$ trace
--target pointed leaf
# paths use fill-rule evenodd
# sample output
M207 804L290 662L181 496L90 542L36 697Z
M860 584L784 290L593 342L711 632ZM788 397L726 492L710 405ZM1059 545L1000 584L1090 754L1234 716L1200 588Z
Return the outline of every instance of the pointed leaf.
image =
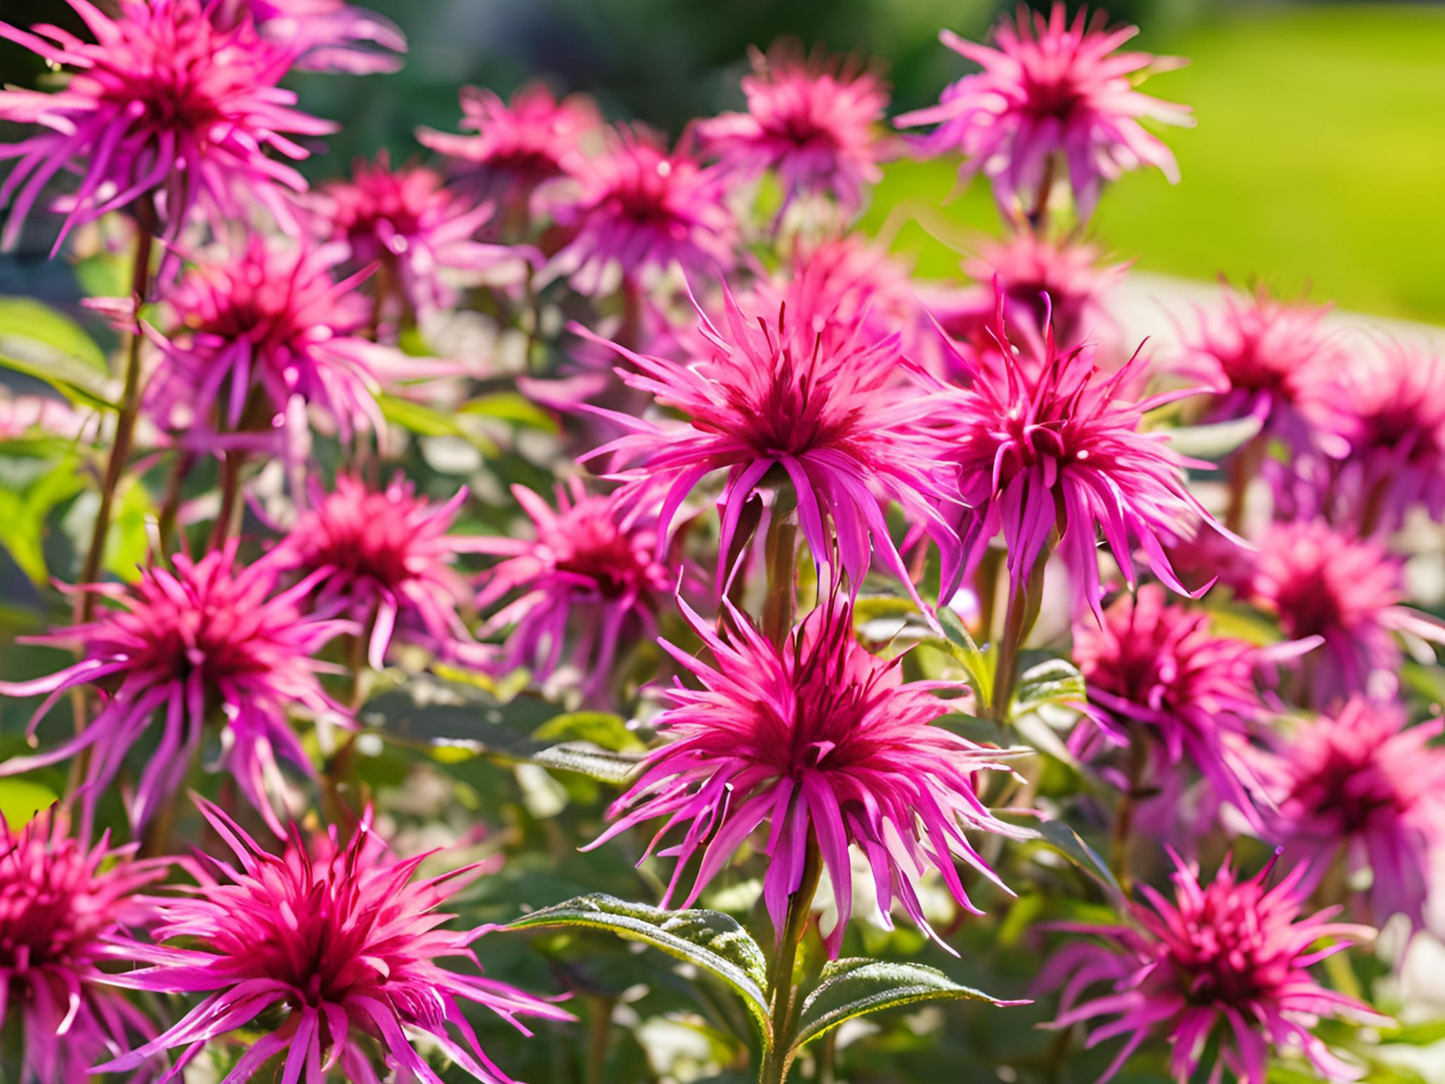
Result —
M1172 449L1180 454L1188 457L1209 460L1218 460L1245 445L1260 433L1264 419L1255 415L1218 423L1161 430L1166 435Z
M1125 896L1112 871L1100 855L1068 824L1059 819L1018 826L1036 841L1060 854L1095 880L1103 887L1116 909L1122 910L1125 906Z
M740 994L766 1042L770 1032L768 1005L765 993L767 965L762 949L736 920L722 913L698 909L672 912L648 905L624 901L603 893L575 898L530 914L510 924L509 929L524 930L560 927L583 927L608 931L619 937L648 944L714 975Z
M1016 717L1036 710L1043 705L1066 705L1083 703L1086 699L1085 679L1077 667L1066 659L1057 658L1047 660L1025 671L1019 678L1015 689L1012 716Z
M865 959L843 959L827 963L818 984L803 1001L794 1047L799 1047L851 1019L870 1013L927 1001L950 1000L977 1000L1000 1006L1023 1004L1028 1002L1004 1001L958 983L941 971L924 965Z
M931 640L927 641L951 654L964 668L977 695L980 707L987 708L992 690L993 680L994 660L977 645L961 619L949 606L939 606L936 617L945 634L945 641Z
M72 400L90 405L114 408L116 388L103 352L78 323L47 306L26 298L0 297L0 366L38 378L55 388Z

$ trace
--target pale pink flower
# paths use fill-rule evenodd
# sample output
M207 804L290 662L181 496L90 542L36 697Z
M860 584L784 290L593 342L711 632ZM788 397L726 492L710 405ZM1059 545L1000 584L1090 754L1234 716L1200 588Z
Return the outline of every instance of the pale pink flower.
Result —
M330 493L313 490L311 505L271 553L278 571L295 573L314 584L314 605L323 613L343 612L368 631L368 661L373 668L382 669L388 647L395 638L417 643L444 657L453 656L472 642L457 610L471 601L469 586L452 564L457 553L481 551L481 540L447 533L468 493L464 488L439 505L416 495L414 485L399 476L383 489L373 489L355 477L339 474Z
M531 490L515 485L512 492L533 524L533 538L480 537L471 541L472 550L505 558L481 577L476 603L485 612L510 597L511 601L491 615L485 627L490 634L509 629L504 664L507 668L529 667L542 682L552 675L571 645L570 657L584 677L583 691L594 700L611 680L618 647L657 636L657 614L677 585L676 576L659 556L657 531L653 519L627 507L616 495L587 495L579 479L568 486L557 486L555 510Z
M1104 184L1131 170L1155 166L1173 183L1179 175L1173 154L1139 122L1143 119L1186 127L1194 124L1188 108L1147 96L1135 88L1145 75L1178 66L1182 61L1138 52L1115 51L1137 33L1135 26L1106 30L1102 11L1090 19L1083 7L1068 21L1064 3L1057 2L1046 17L1021 5L1013 25L1005 16L994 29L994 48L967 41L946 30L940 35L944 44L983 69L948 86L938 104L897 117L899 127L938 126L917 144L927 154L962 154L961 176L965 181L981 171L990 181L1000 206L1012 216L1016 201L1030 209L1046 193L1057 169L1065 167L1081 219L1090 215Z
M1374 935L1370 928L1330 921L1339 909L1333 906L1301 919L1307 895L1301 884L1304 868L1298 866L1271 888L1272 861L1255 877L1241 882L1227 860L1207 887L1200 884L1198 866L1176 859L1173 902L1146 884L1138 888L1150 906L1130 902L1131 925L1108 926L1066 925L1061 928L1100 938L1065 945L1048 963L1036 982L1040 989L1063 988L1054 1028L1094 1022L1088 1048L1122 1035L1128 1037L1100 1080L1112 1078L1141 1044L1155 1036L1171 1043L1170 1073L1179 1084L1193 1080L1210 1038L1218 1039L1218 1062L1210 1071L1214 1080L1227 1068L1247 1084L1265 1084L1270 1050L1303 1052L1319 1076L1331 1081L1355 1080L1362 1072L1337 1058L1311 1030L1324 1017L1359 1015L1378 1019L1364 1003L1321 986L1309 969L1326 958ZM1089 989L1103 985L1104 990L1088 998Z
M288 711L299 707L319 716L340 716L340 709L320 688L313 652L339 633L353 630L351 623L306 616L300 605L318 577L276 594L276 566L266 560L237 569L235 541L195 562L180 553L173 558L174 571L153 564L134 586L80 585L114 602L90 622L58 630L32 641L78 649L82 660L46 677L20 683L0 682L0 693L13 697L46 696L32 719L31 730L70 689L90 684L102 691L101 707L82 732L47 752L0 761L0 777L64 761L88 748L86 809L91 810L100 791L110 784L142 734L163 717L159 742L149 750L128 808L132 824L139 828L180 785L211 724L219 720L224 747L217 767L229 770L241 791L279 832L268 793L279 781L278 757L309 775L311 760L288 722Z
M19 441L36 435L58 437L68 440L78 440L87 428L94 429L85 415L63 400L31 395L14 395L6 389L0 389L0 441Z
M886 85L876 74L847 59L828 56L820 52L805 58L795 44L781 43L765 54L752 50L752 73L741 80L747 103L746 113L725 113L698 123L697 132L704 155L717 158L723 169L747 180L774 171L784 189L784 207L798 196L827 192L846 210L853 211L863 206L865 186L881 180L880 142L874 130L883 117L889 99Z
M319 136L335 126L295 110L296 94L277 85L296 59L293 50L263 39L248 21L224 30L210 19L210 6L198 0L121 0L119 17L111 18L87 0L68 0L97 41L87 42L58 27L42 26L29 33L0 22L1 35L74 72L58 92L0 89L0 119L39 127L40 132L0 148L0 158L17 160L0 192L0 202L13 201L3 241L13 243L27 215L50 181L64 169L80 175L78 186L56 203L66 214L57 249L72 227L156 194L166 236L174 238L199 206L214 227L245 217L253 200L262 204L284 224L294 221L284 193L304 191L307 183L294 168L266 155L268 148L289 159L304 159L310 151L288 136Z
M687 273L710 278L733 267L737 225L725 202L723 178L717 170L703 168L685 145L669 152L654 135L641 128L618 127L607 149L594 156L574 159L569 166L578 183L578 192L557 201L552 211L569 239L548 265L547 278L566 277L580 293L595 295L609 292L621 285L637 286L676 267Z
M19 1016L23 1047L19 1080L31 1084L85 1084L92 1079L91 1066L99 1059L125 1051L137 1037L143 1041L157 1033L150 1020L121 994L103 983L108 940L125 927L144 927L155 919L154 903L136 895L137 890L165 876L164 863L132 861L135 845L111 849L107 834L93 848L67 834L65 817L50 811L17 828L0 819L0 1024L5 1023L6 1009Z
M425 317L457 304L458 292L448 277L478 279L491 271L519 281L529 261L541 259L533 250L479 242L474 238L494 214L494 205L466 197L445 186L438 172L412 164L393 169L385 151L373 162L356 161L350 180L331 181L318 189L314 202L323 217L324 239L346 242L357 267L380 263L389 282L393 276L402 297L417 316Z
M213 17L224 26L252 19L263 36L289 48L297 55L297 69L364 74L396 71L403 65L400 55L407 52L406 38L393 22L373 12L347 4L342 0L220 0Z
M647 854L678 830L663 853L677 862L662 906L670 906L684 872L697 854L702 859L681 907L689 907L753 832L768 825L763 897L779 938L790 896L799 890L809 845L816 844L838 909L837 923L825 936L829 954L837 956L850 915L853 888L849 849L856 846L873 872L873 897L885 921L894 902L930 937L939 940L923 913L917 890L922 872L934 868L962 909L980 914L963 887L954 859L1007 891L967 837L965 829L1018 837L1019 832L995 817L975 792L974 772L1005 769L1006 752L977 745L932 723L951 709L931 682L904 683L899 659L885 660L869 653L854 636L852 608L835 600L810 614L780 647L767 640L734 608L722 633L683 605L684 615L716 661L711 665L682 647L662 645L702 686L695 690L679 683L668 693L673 705L654 721L670 740L647 756L638 778L609 812L615 822L591 847L649 821L663 820Z
M504 983L443 965L452 959L479 968L472 945L489 927L450 931L439 907L481 872L473 865L421 881L413 878L426 855L395 859L373 831L369 810L348 841L333 827L309 846L293 823L279 854L262 847L214 805L201 801L201 812L235 856L234 863L203 855L192 865L200 886L187 894L161 901L159 918L149 941L120 941L115 954L147 966L108 977L114 985L160 993L204 995L201 1001L168 1031L133 1051L96 1068L102 1071L127 1070L173 1047L186 1047L171 1073L180 1073L209 1042L250 1024L261 1032L238 1059L227 1080L248 1081L273 1057L285 1058L280 1079L318 1084L332 1071L357 1084L379 1084L388 1068L401 1080L441 1081L412 1044L422 1035L468 1075L487 1084L510 1084L510 1079L483 1052L460 1004L469 1001L488 1008L528 1035L518 1016L569 1021L571 1014ZM373 1059L378 1049L386 1061L381 1073Z
M1285 845L1285 854L1309 866L1304 887L1316 887L1341 857L1352 873L1370 872L1367 907L1374 923L1382 926L1393 914L1404 913L1417 928L1423 923L1432 868L1445 843L1445 751L1431 744L1443 730L1439 721L1409 727L1403 707L1394 703L1374 703L1354 697L1329 714L1298 722L1289 741L1282 741L1265 766L1278 813L1270 819L1271 840Z

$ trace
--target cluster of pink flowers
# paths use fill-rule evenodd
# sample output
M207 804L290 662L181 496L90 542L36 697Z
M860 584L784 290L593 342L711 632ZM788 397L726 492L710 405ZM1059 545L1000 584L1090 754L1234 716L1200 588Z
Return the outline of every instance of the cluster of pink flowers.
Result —
M1153 124L1192 124L1190 112L1137 89L1174 61L1121 49L1135 31L1062 5L1000 21L989 45L942 37L976 66L925 109L888 121L889 89L874 66L785 43L754 54L739 110L699 120L674 139L531 83L510 97L463 90L461 133L417 132L437 161L367 158L312 190L294 166L332 126L302 112L280 81L292 70L393 71L407 46L398 27L339 0L122 0L114 14L71 0L93 41L50 26L0 32L69 74L58 91L0 90L0 118L26 131L3 148L9 242L42 206L61 215L57 252L79 224L120 215L136 252L131 297L95 302L126 338L123 388L101 424L49 399L0 398L0 442L106 444L93 547L70 597L76 618L26 642L75 652L47 676L0 682L0 695L37 699L24 754L0 762L0 776L72 774L57 812L21 827L0 822L0 1009L22 1014L25 1080L79 1082L95 1071L172 1079L207 1052L244 1042L225 1079L434 1081L438 1056L486 1084L510 1084L480 1044L467 1003L514 1023L571 1019L558 1005L477 973L480 926L455 930L441 911L484 867L420 876L434 853L385 839L396 822L356 762L393 740L408 771L437 772L475 756L570 770L586 756L535 753L551 732L606 734L614 764L649 741L578 844L645 863L665 909L709 904L732 868L750 866L772 936L727 960L729 984L766 1000L763 1080L783 1084L819 991L794 999L795 955L870 951L855 917L891 931L896 913L949 953L1036 869L1029 843L1058 846L1104 882L1117 922L1049 924L1061 941L1036 978L1060 1028L1087 1027L1086 1047L1120 1039L1105 1080L1147 1044L1171 1047L1169 1074L1266 1082L1272 1058L1298 1055L1332 1081L1360 1075L1315 1026L1372 1017L1314 968L1402 914L1412 937L1430 928L1434 871L1445 858L1445 755L1407 680L1445 638L1445 623L1411 604L1403 526L1445 514L1445 362L1418 349L1352 345L1319 306L1230 293L1156 357L1114 317L1109 293L1128 272L1083 231L1108 182L1143 166L1178 173ZM968 285L929 283L854 226L888 160L913 151L989 179L1006 228L962 263ZM1193 424L1246 434L1215 462L1183 454ZM535 817L539 787L513 802L467 781L482 816ZM197 790L202 846L173 861L187 785ZM1064 879L1049 869L1007 919L1039 913ZM143 523L145 551L117 544L117 507ZM89 842L105 818L127 821L134 845ZM604 1040L616 998L588 998ZM1211 880L1193 860L1232 849ZM936 974L887 1005L932 996Z

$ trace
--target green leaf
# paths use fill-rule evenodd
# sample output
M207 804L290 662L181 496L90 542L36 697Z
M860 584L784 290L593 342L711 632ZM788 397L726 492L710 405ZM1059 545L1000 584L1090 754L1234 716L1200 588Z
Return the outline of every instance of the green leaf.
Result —
M470 439L468 435L454 419L423 404L396 396L382 393L376 400L386 421L419 436L456 436Z
M952 609L946 606L939 606L937 613L937 618L946 638L942 641L934 640L925 641L951 654L964 668L975 691L981 708L987 709L992 691L995 660L978 647L962 621Z
M1015 687L1009 718L1016 724L1045 706L1075 706L1086 702L1086 684L1083 675L1075 665L1066 659L1054 658L1035 665L1020 675ZM1044 750L1054 755L1058 754L1058 741L1055 736L1051 747ZM1071 757L1060 758L1071 762Z
M492 418L521 427L554 433L558 431L557 423L553 416L538 405L517 392L501 392L479 397L462 404L458 409L459 413Z
M57 800L58 796L48 788L22 778L0 778L0 817L13 829L17 829L27 823L38 814L52 806Z
M603 894L578 897L532 913L510 924L509 929L522 930L562 927L580 927L603 930L623 938L648 944L714 975L741 995L766 1044L771 1042L768 1005L765 993L767 965L762 949L736 920L722 913L699 909L672 912L644 904L628 902Z
M558 715L544 723L531 736L536 740L546 742L584 741L613 752L644 749L646 744L627 727L626 721L620 716L612 713L591 711L582 711Z
M1106 862L1072 827L1059 819L1014 826L1026 832L1028 837L1061 855L1096 881L1104 888L1116 910L1123 910L1126 906L1124 893Z
M114 382L102 350L75 321L33 300L13 297L0 297L0 366L41 379L74 401L114 408Z
M50 468L20 489L0 488L0 542L23 571L37 584L43 584L49 579L44 554L47 518L55 507L80 492L84 487L83 477L72 457Z
M870 1013L927 1001L952 1000L984 1001L994 1005L1010 1005L1023 1003L1002 1001L980 991L959 984L942 971L919 964L884 961L863 958L831 961L824 967L820 982L803 1001L794 1047L799 1047L851 1019Z
M1217 460L1244 446L1260 432L1263 422L1262 417L1251 416L1213 424L1158 430L1166 435L1172 449L1180 454L1188 457L1209 460Z

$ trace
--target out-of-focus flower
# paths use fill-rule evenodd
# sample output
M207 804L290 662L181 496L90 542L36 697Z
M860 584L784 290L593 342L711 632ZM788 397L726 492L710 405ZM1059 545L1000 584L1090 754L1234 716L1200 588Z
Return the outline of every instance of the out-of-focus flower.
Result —
M33 395L13 395L6 389L0 389L0 441L13 441L36 435L60 437L69 440L78 439L87 427L87 419L66 401Z
M1006 325L1014 345L1024 352L1026 360L1042 357L1046 322L1050 322L1057 341L1065 349L1091 342L1099 353L1118 345L1119 329L1103 305L1103 297L1123 277L1128 265L1100 265L1098 250L1091 245L1050 240L1023 229L1005 240L981 242L977 254L964 262L963 269L978 285L954 294L928 297L929 308L942 328L966 349L971 349L980 363L990 363L1000 349L993 337L997 308L1002 300Z
M0 91L0 119L39 127L40 132L0 148L0 157L17 160L0 192L0 203L13 200L3 240L13 243L28 213L52 178L65 169L80 175L79 185L55 205L67 215L56 249L72 227L156 194L166 237L175 237L199 205L215 226L245 217L253 200L262 204L285 225L293 221L283 190L305 191L306 181L295 169L266 155L267 148L291 159L305 159L309 151L288 136L318 136L335 127L294 109L296 94L277 85L294 62L295 52L261 37L249 22L222 30L201 0L121 0L119 17L111 18L85 0L69 0L97 40L89 43L53 26L26 32L0 22L0 36L31 49L51 63L74 70L69 82L54 93L12 88Z
M558 667L569 642L574 644L571 656L584 678L583 689L589 699L595 698L611 679L618 646L657 636L657 609L676 585L667 565L659 559L657 530L653 518L639 515L613 495L586 495L580 480L573 479L570 487L557 486L555 512L540 496L518 485L511 490L534 525L534 538L478 538L470 541L473 551L505 557L482 577L476 605L486 611L511 595L515 599L491 616L485 628L494 633L510 627L505 666L530 666L544 682Z
M765 54L752 50L752 73L741 80L747 103L746 113L727 113L698 123L697 132L705 155L717 157L722 168L746 179L770 170L776 173L784 189L784 207L797 196L829 192L845 210L855 210L862 206L865 186L882 178L878 163L881 147L873 129L882 118L888 102L887 87L877 75L846 59L817 54L805 59L795 45L784 43Z
M1271 888L1272 862L1254 878L1240 882L1226 861L1208 886L1200 886L1198 867L1176 860L1173 902L1145 884L1139 888L1151 906L1131 903L1132 926L1063 926L1102 940L1067 944L1048 962L1037 983L1042 990L1063 986L1055 1028L1095 1021L1088 1047L1121 1035L1128 1037L1101 1079L1110 1079L1146 1039L1157 1035L1172 1043L1170 1071L1179 1084L1193 1079L1210 1039L1219 1041L1215 1077L1225 1067L1248 1084L1265 1084L1269 1051L1302 1051L1318 1074L1331 1081L1356 1080L1361 1071L1337 1058L1310 1029L1323 1017L1359 1014L1376 1019L1367 1005L1320 985L1308 968L1374 933L1369 928L1330 921L1339 908L1328 908L1302 920L1306 894L1300 885L1305 869L1298 866ZM1089 988L1107 983L1106 991L1083 1000ZM1339 939L1321 948L1321 939Z
M164 716L159 744L150 752L128 807L132 823L139 828L181 783L202 741L207 722L221 722L222 750L219 766L228 769L245 795L279 832L279 825L266 792L280 783L277 756L310 774L310 759L287 721L288 708L299 707L324 717L341 711L321 690L312 653L351 623L306 616L300 605L318 577L274 594L277 569L265 560L237 570L235 541L195 562L180 553L173 558L174 572L159 566L148 566L135 586L80 585L116 602L91 622L62 629L33 641L78 649L82 660L48 677L20 683L0 683L0 693L10 696L46 695L32 722L31 729L68 690L89 683L104 692L101 709L80 733L48 752L0 761L0 777L63 761L89 748L87 806L111 782L143 731Z
M403 860L394 859L373 831L369 811L347 842L332 828L309 847L294 823L280 855L264 849L216 807L201 801L201 811L235 856L235 864L206 856L194 864L199 890L163 902L150 942L119 942L115 954L149 966L108 977L113 984L152 992L206 995L193 1010L160 1037L97 1068L104 1072L131 1069L175 1046L187 1047L172 1072L178 1072L208 1043L274 1010L280 1023L253 1041L227 1077L239 1083L251 1079L271 1057L284 1056L283 1080L318 1082L335 1068L348 1081L379 1084L371 1050L378 1048L401 1079L439 1080L411 1042L422 1035L483 1084L511 1084L482 1050L459 1002L482 1004L527 1034L519 1015L566 1021L571 1014L502 982L454 970L439 961L455 959L477 965L472 945L489 928L449 931L437 908L479 872L474 865L422 881L412 879L426 854Z
M162 292L161 300L171 313L177 333L168 338L146 329L163 357L146 390L146 406L159 425L179 432L184 443L210 447L270 439L286 422L293 402L311 406L327 416L346 440L358 431L379 430L385 425L375 399L384 381L405 375L426 375L425 363L364 338L373 319L373 305L356 288L365 272L337 283L330 271L348 257L346 245L283 246L253 234L240 251L211 254Z
M554 216L571 235L567 243L552 259L545 277L566 277L579 292L591 295L605 294L624 284L636 286L673 268L709 277L730 269L734 262L735 221L724 201L725 190L720 172L703 168L684 146L669 153L655 136L639 128L617 128L609 148L595 156L575 158L569 166L581 190L554 204Z
M1317 521L1272 524L1257 541L1258 553L1246 594L1277 619L1287 638L1298 640L1319 636L1321 647L1302 661L1306 698L1317 708L1326 708L1335 700L1359 693L1378 699L1394 696L1403 654L1395 636L1401 633L1436 642L1445 642L1445 630L1437 620L1400 604L1406 599L1401 562L1376 541L1354 538Z
M1162 434L1141 433L1140 423L1146 412L1194 392L1171 392L1132 402L1121 393L1138 361L1138 354L1111 374L1095 365L1091 346L1060 350L1048 328L1039 361L1028 364L1011 350L998 349L995 364L984 364L955 349L954 361L967 375L968 385L954 390L953 432L963 514L961 531L966 567L973 567L1000 531L1005 539L1011 576L1022 583L1053 539L1071 575L1075 615L1088 606L1102 620L1097 538L1101 531L1131 590L1136 580L1132 553L1136 545L1143 550L1155 575L1176 592L1189 593L1176 577L1164 550L1165 542L1193 535L1200 523L1223 531L1183 483L1186 466L1210 467L1172 452ZM992 333L997 344L1009 342L1000 304Z
M315 584L315 604L321 613L343 612L369 630L369 665L380 670L393 637L419 643L444 657L472 640L456 611L470 599L470 589L451 563L457 553L478 550L479 540L447 534L466 494L465 488L441 505L416 495L412 484L399 477L383 489L373 489L355 477L339 475L330 493L312 492L313 507L306 510L272 553L278 570L298 573Z
M364 74L396 71L403 65L400 55L407 52L406 37L394 23L375 13L337 0L220 0L213 17L222 25L233 26L247 19L253 20L263 36L289 48L297 57L297 69Z
M156 917L153 904L134 895L140 888L164 876L163 863L131 861L135 846L111 849L105 836L92 848L66 834L65 818L50 812L17 829L0 819L0 999L19 1015L24 1042L19 1080L39 1084L83 1084L92 1079L91 1066L103 1057L123 1053L136 1035L144 1041L156 1033L150 1021L119 992L102 984L102 963L107 957L106 940L127 926L145 926Z
M386 276L394 276L402 295L419 316L425 317L456 304L458 294L446 280L447 274L477 277L503 269L514 280L520 279L528 261L537 255L529 250L479 242L474 237L495 212L491 203L478 203L445 186L439 173L413 164L393 169L385 151L372 164L362 159L354 165L351 179L330 182L319 189L315 202L324 217L327 239L347 242L356 265L383 264Z
M1208 615L1168 603L1164 590L1154 583L1139 587L1136 597L1124 593L1104 611L1104 622L1082 621L1075 625L1072 656L1086 679L1088 702L1068 744L1081 758L1097 755L1106 744L1121 747L1147 741L1155 775L1163 780L1180 765L1193 766L1207 780L1220 800L1230 803L1257 824L1256 799L1264 789L1250 763L1250 743L1254 727L1266 714L1255 682L1266 654L1254 645L1212 633ZM1135 786L1143 780L1122 780L1124 786Z
M1337 463L1336 494L1350 520L1364 532L1399 527L1410 508L1423 507L1437 522L1445 513L1445 360L1392 342L1377 352L1363 352L1351 357L1338 378L1339 409L1350 417L1350 453Z
M462 174L479 182L483 196L501 204L518 204L525 211L536 186L569 173L570 164L583 155L578 144L601 127L601 116L594 102L586 95L574 95L558 100L544 84L533 83L520 88L507 103L490 90L468 87L459 94L463 117L460 126L477 134L450 134L427 129L418 130L417 137L423 145L447 157Z
M626 432L586 457L614 455L618 463L637 461L639 466L615 476L626 481L623 494L639 496L664 490L658 527L665 537L683 500L711 473L727 472L718 505L722 523L720 552L728 555L747 500L766 484L789 483L796 495L798 520L815 562L846 571L855 591L870 567L873 550L888 569L912 584L889 531L882 504L892 499L940 545L946 569L957 565L957 541L943 514L953 488L946 452L932 425L941 400L922 373L902 358L899 333L876 339L866 326L837 324L834 312L815 307L821 299L804 273L788 283L777 311L745 311L729 292L725 297L725 319L715 324L699 309L700 344L708 353L683 363L613 347L636 368L617 370L627 385L652 393L660 405L686 414L685 423L659 422L608 413ZM718 569L720 580L731 572L723 561Z
M1201 313L1197 332L1186 338L1180 372L1206 385L1215 395L1204 421L1225 421L1250 416L1261 420L1264 433L1285 442L1296 454L1319 452L1336 459L1348 453L1349 418L1338 407L1336 387L1346 356L1321 322L1330 309L1276 301L1261 288L1250 298L1226 292L1222 309L1211 316Z
M1292 736L1264 765L1278 812L1270 818L1270 839L1285 846L1285 854L1309 866L1304 888L1317 886L1342 855L1352 872L1371 872L1367 898L1372 922L1382 926L1393 914L1405 913L1417 927L1423 922L1431 870L1445 840L1445 752L1429 744L1442 733L1440 722L1410 727L1400 705L1354 698L1330 714L1299 723Z
M981 171L990 181L1000 206L1010 215L1017 200L1029 208L1046 196L1057 168L1065 166L1080 217L1089 217L1105 182L1144 166L1158 167L1172 182L1178 179L1177 163L1168 148L1141 125L1140 119L1185 126L1194 124L1188 108L1142 94L1135 88L1144 75L1178 66L1179 59L1116 50L1138 32L1135 26L1106 31L1102 11L1091 20L1082 7L1070 22L1060 1L1047 17L1021 6L1013 26L1005 17L994 30L995 49L969 42L946 30L940 35L944 44L983 69L948 86L937 105L908 113L895 120L901 128L937 124L936 129L916 142L926 154L961 153L961 177L966 180Z
M817 846L840 914L825 943L836 956L849 919L853 892L849 848L856 845L873 871L875 900L884 920L895 901L926 934L938 940L924 915L917 892L922 871L934 868L961 908L977 915L953 865L955 856L992 882L1002 884L963 832L966 828L1013 836L1018 832L993 816L975 792L973 772L1005 769L1006 752L982 747L931 723L950 709L931 683L904 683L897 661L877 658L855 640L851 607L835 600L812 612L779 648L730 608L731 631L721 635L684 605L689 622L717 661L714 667L677 646L663 644L674 658L702 684L696 691L678 683L669 693L673 705L654 721L672 739L648 756L635 783L609 811L615 822L591 847L645 822L664 819L648 853L675 828L684 833L663 852L677 861L663 906L668 906L692 857L701 850L701 863L682 907L690 904L754 832L767 823L764 900L780 938L789 897L800 889L809 846Z

